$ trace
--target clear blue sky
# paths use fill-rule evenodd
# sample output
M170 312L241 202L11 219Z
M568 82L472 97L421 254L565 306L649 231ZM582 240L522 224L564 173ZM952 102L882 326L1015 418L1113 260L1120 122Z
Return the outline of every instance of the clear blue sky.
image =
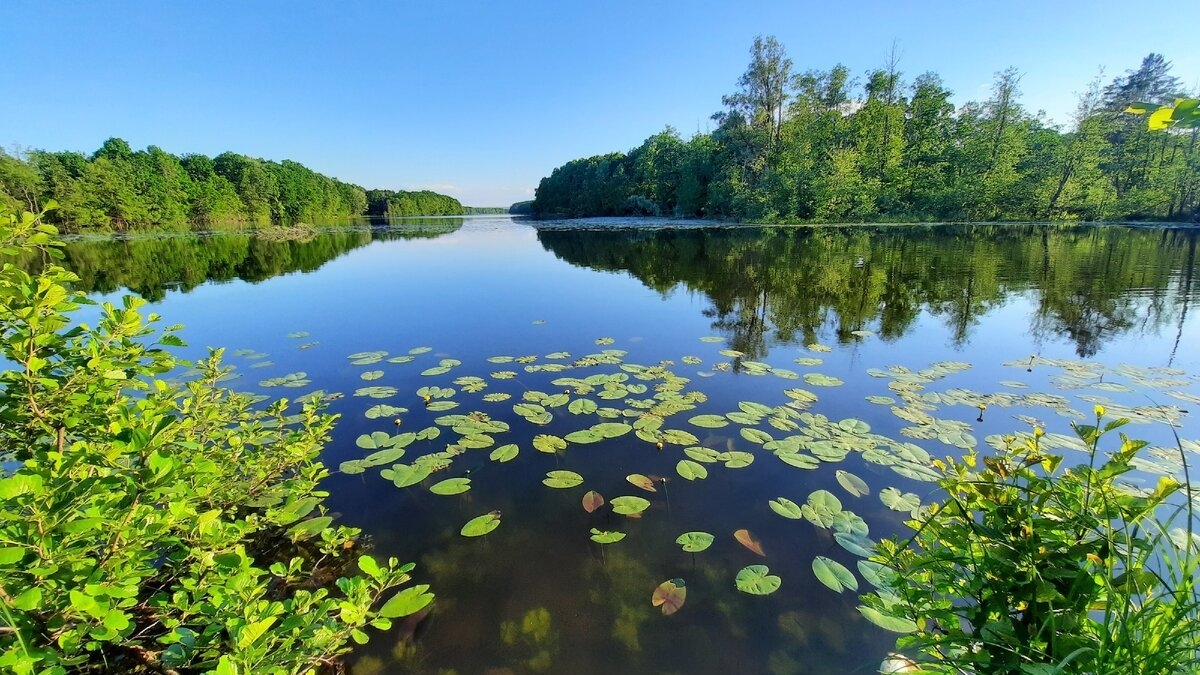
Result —
M1192 0L1143 8L1127 1L859 1L597 2L289 0L123 1L1 0L0 73L7 99L0 107L0 145L91 152L108 136L121 136L137 149L153 144L177 154L235 152L277 160L294 159L320 172L371 188L436 189L472 205L504 205L531 197L539 179L567 159L634 147L669 123L687 136L707 128L723 94L734 91L755 34L776 35L800 70L846 64L857 76L881 64L894 39L901 54L900 68L908 79L929 69L942 75L958 103L986 97L993 73L1011 65L1022 71L1023 104L1066 123L1077 93L1104 67L1106 81L1135 67L1151 50L1165 54L1189 87L1200 85L1200 2Z

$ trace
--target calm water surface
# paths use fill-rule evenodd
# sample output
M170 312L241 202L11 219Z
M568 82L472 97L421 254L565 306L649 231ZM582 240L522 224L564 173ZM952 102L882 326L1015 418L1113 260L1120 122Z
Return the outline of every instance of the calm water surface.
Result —
M776 515L767 501L782 496L802 504L813 490L828 490L869 525L871 539L901 533L906 516L886 508L877 495L888 486L932 500L930 485L899 474L853 447L843 460L805 471L782 462L734 425L711 429L689 424L690 416L739 412L742 401L782 407L795 387L817 394L809 413L865 421L873 433L941 456L961 450L920 430L868 396L896 397L895 375L941 364L922 384L931 415L961 431L952 440L985 446L987 436L1024 430L1036 419L1050 432L1069 433L1073 411L1089 411L1096 400L1179 421L1183 438L1200 438L1195 416L1180 411L1197 405L1198 231L1186 229L1037 225L849 226L821 228L719 227L603 221L529 224L501 216L394 223L393 229L344 229L304 241L270 241L237 235L73 242L67 259L98 298L110 299L129 288L149 298L170 323L186 323L190 357L224 345L239 388L292 398L316 389L345 394L329 406L342 417L324 457L331 467L370 454L355 444L361 434L440 428L437 439L412 443L400 463L445 450L460 437L437 417L476 412L511 426L488 447L465 450L423 483L400 490L375 469L330 478L331 508L372 537L378 553L418 562L414 577L438 593L432 612L381 635L355 654L354 673L871 673L895 640L860 616L855 592L835 593L815 580L813 557L827 556L855 570L856 559L827 529ZM561 393L611 408L631 425L646 411L664 378L640 380L619 364L666 365L696 406L669 416L660 430L685 430L715 452L750 452L754 461L742 469L707 463L708 478L687 482L675 470L686 445L669 438L662 449L632 433L548 455L532 447L535 434L565 435L607 419L546 404L553 419L541 426L517 416L513 404ZM637 519L580 507L586 490L647 498L651 506ZM620 373L650 388L603 397L554 379ZM776 594L754 597L734 589L736 573L750 564L766 564L783 582ZM652 589L672 577L687 581L687 603L671 617L650 606ZM996 397L981 423L969 397L1033 392L1064 397L1052 406ZM459 536L465 521L496 509L503 515L499 528L480 539ZM426 386L455 387L452 411L427 410L417 390ZM681 551L675 537L693 529L715 534L713 547L694 556ZM453 497L431 494L429 486L451 476L471 478L471 491ZM552 469L578 472L585 481L572 489L550 489L540 482ZM865 480L871 493L855 497L834 479L839 468ZM625 481L632 472L670 478L652 495ZM1162 444L1171 437L1165 423L1132 426L1133 434ZM731 533L745 527L762 543L764 558L737 544ZM603 547L589 540L590 529L626 532L625 540ZM312 384L291 389L261 384L298 371ZM491 461L489 452L511 442L520 448L512 462ZM364 412L380 403L409 409L371 420ZM369 386L394 387L395 395L379 399L353 394ZM794 433L764 419L754 427L778 439ZM348 355L385 350L380 362L354 365ZM445 359L462 362L445 373L422 375ZM486 389L457 383L463 375L481 377ZM810 430L826 424L811 417L791 422ZM501 357L538 357L524 363L487 361ZM409 363L387 361L417 350Z

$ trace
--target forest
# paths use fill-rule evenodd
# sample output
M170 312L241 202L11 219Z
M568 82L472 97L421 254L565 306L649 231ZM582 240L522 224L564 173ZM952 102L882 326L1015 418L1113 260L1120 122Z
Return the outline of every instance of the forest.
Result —
M359 216L463 215L467 208L452 197L427 191L368 190L318 173L292 160L277 162L226 152L212 158L199 154L172 155L155 146L136 151L120 138L109 138L90 157L78 152L33 150L17 156L0 150L0 206L10 211L40 211L39 206L52 200L59 205L46 219L68 230L175 230L255 227L336 222Z
M857 80L845 66L797 72L784 47L774 37L758 37L751 48L751 61L733 93L722 98L723 109L712 116L716 128L685 140L670 126L632 150L572 160L541 180L532 209L542 218L632 215L653 215L779 222L1074 220L1157 220L1192 221L1200 220L1200 154L1197 150L1197 128L1175 128L1166 133L1148 131L1145 119L1125 112L1133 103L1169 105L1188 94L1162 54L1148 54L1138 67L1105 83L1100 76L1085 85L1068 126L1056 126L1021 103L1021 73L1012 67L996 74L988 99L955 107L952 93L937 74L929 71L906 80L894 47L885 64Z

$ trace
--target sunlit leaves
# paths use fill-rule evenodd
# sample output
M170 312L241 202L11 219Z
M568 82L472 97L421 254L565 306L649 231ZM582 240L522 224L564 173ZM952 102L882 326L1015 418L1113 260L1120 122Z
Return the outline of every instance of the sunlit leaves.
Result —
M696 415L689 419L689 423L699 427L710 428L718 428L727 426L729 422L722 415L707 414L702 415Z
M506 444L496 448L490 452L489 457L490 460L503 463L511 461L517 457L519 453L519 447L515 444Z
M784 497L779 497L768 502L771 509L776 513L786 518L790 519L797 520L802 518L802 508L794 502Z
M565 450L568 446L567 441L557 436L546 434L538 434L532 439L532 443L535 449L542 453L553 454Z
M644 498L633 496L621 496L612 499L610 503L614 513L621 515L632 516L640 514L650 506L650 502Z
M396 387L384 386L370 386L357 389L354 393L355 397L367 397L379 399L392 397L396 395L397 391Z
M470 478L460 477L458 478L452 478L441 481L429 487L430 492L438 495L449 496L460 494L470 490L471 484Z
M852 572L836 561L824 556L816 556L812 564L813 571L818 580L827 587L837 592L845 590L857 590L858 583Z
M492 511L492 512L481 515L471 519L460 529L460 534L465 537L477 537L485 535L493 531L499 526L501 519L501 515L500 511Z
M921 501L919 496L913 493L903 493L898 489L894 487L887 487L880 491L879 498L886 507L892 510L911 513L920 507Z
M854 496L859 497L869 494L870 490L866 482L854 474L843 470L838 470L834 473L838 482L847 492Z
M682 534L676 539L676 543L680 545L683 551L693 553L704 551L710 547L714 540L714 536L709 533L701 531L690 531Z
M735 579L735 587L745 593L755 595L768 595L778 590L782 584L779 576L770 574L767 565L749 565L740 570Z
M555 470L547 473L542 482L548 487L560 489L566 489L575 487L583 483L583 477L579 474L571 471L563 470Z
M656 492L657 490L654 480L642 474L635 473L627 476L626 480L633 485L649 492Z
M676 472L683 478L689 481L703 479L708 477L708 472L704 465L691 460L685 459L679 461L676 466Z

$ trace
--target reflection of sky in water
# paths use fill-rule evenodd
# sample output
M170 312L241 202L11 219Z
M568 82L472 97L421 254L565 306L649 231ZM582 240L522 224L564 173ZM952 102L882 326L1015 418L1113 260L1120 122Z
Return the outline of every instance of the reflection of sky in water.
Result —
M884 407L863 402L868 394L890 395L886 380L867 376L867 370L900 364L919 369L939 360L969 361L972 369L928 385L931 391L963 386L986 392L1006 390L997 383L1008 379L1053 392L1051 368L1007 368L1002 362L1030 357L1075 359L1076 344L1058 332L1030 329L1040 300L1036 289L1010 294L976 318L966 342L957 341L947 318L923 311L902 336L889 342L873 337L837 345L832 313L817 333L834 351L814 354L799 344L768 344L767 363L799 372L819 372L846 380L843 387L823 388L792 380L727 373L704 379L725 344L701 343L698 337L714 334L707 296L682 285L660 294L625 272L603 272L565 262L544 250L533 228L494 218L468 221L461 230L432 239L378 241L335 258L315 273L292 273L254 284L238 281L205 284L187 293L171 292L152 308L187 326L188 354L201 356L204 345L228 346L227 362L239 366L239 387L294 371L306 371L316 387L348 394L330 407L344 416L325 455L331 465L363 455L353 444L357 434L392 429L390 420L366 420L361 411L379 402L408 407L403 430L414 431L433 422L412 391L461 376L516 369L516 380L491 381L488 390L514 393L507 403L481 403L476 394L459 393L457 414L481 409L512 424L514 432L497 440L521 445L519 460L504 465L487 461L487 450L469 451L443 477L470 475L474 488L460 497L436 497L422 488L396 490L375 471L330 479L333 508L373 537L381 553L419 561L418 581L432 583L440 599L406 671L435 673L442 667L470 674L501 666L525 673L549 658L549 672L775 673L873 671L893 638L858 618L853 594L837 595L817 584L809 566L814 555L828 555L854 568L854 560L823 530L771 514L766 500L782 495L801 503L813 489L827 488L871 524L873 537L897 532L901 517L880 505L878 491L889 484L927 497L930 489L852 454L837 466L809 472L787 467L762 450L745 470L709 466L710 478L693 484L676 477L640 521L581 510L583 490L646 496L623 480L629 472L674 476L679 447L658 451L630 435L600 446L573 446L560 459L533 451L530 433L564 434L589 423L558 408L550 426L534 429L510 412L526 387L555 391L549 380L574 373L527 375L520 364L488 364L485 357L570 351L573 357L600 351L595 338L611 336L636 364L675 360L673 369L710 397L708 403L670 419L668 427L690 429L709 448L756 450L731 427L706 431L685 423L692 414L735 411L740 400L782 405L784 389L800 385L821 395L813 410L836 420L853 415L893 439L906 424ZM1175 344L1175 319L1161 326L1134 326L1101 342L1096 361L1165 367ZM990 409L980 424L975 409L953 405L934 414L971 424L978 439L1022 428L1012 415L1027 411L1062 433L1069 421L1050 410ZM742 566L762 562L784 579L777 594L756 599L735 592L732 580ZM686 607L667 620L649 605L652 588L673 576L688 580ZM379 349L398 355L420 345L434 348L411 364L348 365L346 354ZM456 533L464 521L496 508L505 514L499 530L479 540L465 540ZM1198 373L1195 312L1187 317L1172 366ZM718 535L713 548L691 559L673 543L678 534L695 528ZM583 473L586 486L560 492L539 485L545 472L558 467ZM835 483L833 468L850 470L871 485L872 495L854 499ZM747 526L765 543L765 561L738 546L728 533ZM394 635L373 639L362 667L392 658ZM400 396L382 401L349 396L364 384L397 386ZM590 527L625 531L629 537L602 550L587 539ZM443 356L465 362L443 379L417 375ZM231 353L240 347L264 351L275 366L258 369ZM502 622L543 621L549 612L549 627L501 630ZM1136 291L1132 316L1145 317L1152 294ZM1136 425L1131 433L1165 441L1164 429ZM368 368L384 370L383 378L366 384L357 376ZM807 368L792 362L797 356L819 356L824 364ZM935 455L954 451L933 441L920 442ZM1200 436L1193 415L1182 431L1185 438ZM683 365L684 355L700 356L703 366ZM310 338L286 339L291 331L309 331ZM406 460L431 450L412 447ZM271 389L276 396L306 391Z

